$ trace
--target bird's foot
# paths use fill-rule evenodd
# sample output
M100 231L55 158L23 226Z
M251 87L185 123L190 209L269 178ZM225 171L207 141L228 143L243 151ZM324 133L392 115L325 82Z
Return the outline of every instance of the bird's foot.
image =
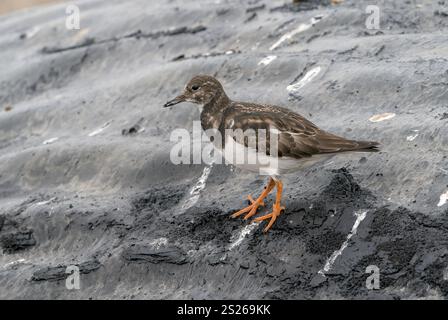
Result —
M250 205L231 215L232 218L235 218L247 212L249 212L244 218L245 220L252 216L256 213L258 208L265 205L263 200L264 200L262 196L261 196L256 200L253 199L251 195L248 195L248 200L250 201Z
M247 197L251 205L252 205L256 202L251 195L248 195ZM264 207L265 205L263 198L259 204L259 206Z
M280 203L275 203L273 206L273 211L270 213L266 215L261 216L254 219L255 222L260 222L267 219L271 219L270 220L268 224L264 229L263 232L267 232L272 226L276 220L277 218L281 213L281 212L285 210L285 207L280 205Z
M260 206L264 206L264 201L263 201L269 194L275 186L276 184L274 180L270 177L269 181L267 185L264 189L261 195L255 200L250 196L248 196L248 198L251 203L249 206L231 215L232 218L235 218L245 213L247 213L244 217L245 221L246 220L256 214L257 210Z

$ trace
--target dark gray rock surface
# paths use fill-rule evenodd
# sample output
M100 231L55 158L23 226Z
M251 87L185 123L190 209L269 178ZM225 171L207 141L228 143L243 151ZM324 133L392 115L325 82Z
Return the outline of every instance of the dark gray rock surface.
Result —
M335 6L326 1L308 1L296 7L281 1L77 1L81 11L81 30L65 29L65 3L0 16L0 284L0 298L64 299L113 298L157 299L172 298L200 299L207 298L343 299L448 298L448 203L444 204L442 195L448 190L448 17L448 5L442 1L380 1L380 30L365 29L367 1L346 0ZM200 118L196 107L186 104L163 110L162 104L180 92L188 79L200 72L217 76L233 99L283 105L306 116L322 128L350 138L381 141L382 152L337 158L323 168L313 168L284 177L286 210L267 235L262 233L263 225L250 225L242 219L229 219L229 215L246 204L245 194L259 195L266 179L225 165L175 165L170 162L170 133L177 128L192 129L192 121ZM80 266L81 290L68 290L65 285L66 266ZM366 289L367 266L376 265L380 272L380 290ZM287 87L305 79L312 71L317 75L302 87L288 92ZM279 39L313 20L318 22L303 32L296 32L280 44ZM372 115L394 113L395 117L379 122L370 122ZM277 56L268 65L259 64L266 56ZM191 190L197 187L199 197L192 199Z

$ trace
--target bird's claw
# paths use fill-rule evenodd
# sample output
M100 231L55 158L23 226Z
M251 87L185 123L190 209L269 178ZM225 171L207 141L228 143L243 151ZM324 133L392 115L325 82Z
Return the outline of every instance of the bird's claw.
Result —
M285 207L274 203L273 210L271 213L258 217L254 219L254 222L260 222L267 219L271 219L270 220L268 224L264 229L263 232L267 232L271 227L277 218L285 209Z
M260 199L254 200L250 195L247 197L250 202L250 205L231 215L232 218L235 218L245 213L247 213L244 217L245 220L256 214L258 207L263 206L265 205L263 199L258 198Z

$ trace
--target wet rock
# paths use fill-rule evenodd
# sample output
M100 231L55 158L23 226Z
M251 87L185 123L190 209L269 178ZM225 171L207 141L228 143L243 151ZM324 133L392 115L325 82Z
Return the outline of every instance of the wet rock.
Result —
M174 186L167 185L163 186L155 187L146 191L138 197L133 200L133 211L137 212L146 211L158 210L159 211L165 210L174 206L177 205L184 196L187 190L187 187L182 185Z
M2 230L6 219L5 216L1 215L0 216L0 233Z
M259 4L261 5L257 5L250 7L246 9L246 13L248 13L258 11L265 9L265 4Z
M221 8L216 10L216 15L218 16L222 16L227 14L230 10L229 8Z
M307 243L307 247L308 251L314 254L318 254L324 256L328 256L336 250L340 248L342 244L345 240L347 236L346 234L332 230L322 230L319 234L314 237Z
M411 287L423 278L430 282L433 289L439 289L446 297L447 288L443 273L448 261L447 239L442 236L446 231L447 216L430 217L401 208L394 210L382 208L374 212L368 235L365 239L374 249L372 253L361 258L347 275L333 277L341 282L345 295L354 295L366 296L372 293L364 286L367 277L366 268L372 265L379 267L380 277L380 289L390 288ZM412 287L417 297L423 297L428 293L422 288L426 287L420 283L420 288Z
M413 220L411 213L408 209L401 207L393 211L386 207L378 209L374 214L374 218L371 225L370 232L370 237L377 236L384 236L393 237L402 235L403 230L410 231L414 225Z
M28 249L36 245L36 241L33 235L33 231L29 230L30 231L19 231L11 233L4 235L0 238L0 243L2 248L4 252L10 254L15 253L22 250Z
M256 12L252 12L245 20L244 22L247 23L251 21L257 17L257 13Z
M233 212L232 210L228 212L216 207L204 208L195 206L189 209L188 209L186 213L177 219L177 227L173 234L177 237L184 237L199 243L205 243L211 241L221 246L225 246L228 245L234 230L243 225L243 221L236 219L231 219L230 216Z
M206 258L207 263L211 266L215 266L221 264L226 264L229 262L227 261L226 260L227 256L226 254L222 252L217 252L219 253L214 253L210 255Z
M298 12L308 10L312 10L316 9L320 6L326 5L330 5L331 4L330 0L309 0L307 1L291 1L280 6L274 7L269 10L272 12Z
M98 260L94 259L82 263L78 265L81 274L88 274L100 268L102 264L98 261Z
M141 118L138 122L129 128L125 129L122 130L122 135L125 136L132 136L144 131L143 122L144 122L144 118Z
M342 168L331 171L335 174L330 183L323 191L322 194L330 198L330 199L346 201L349 200L355 200L355 201L368 195L368 192L362 189L349 172L346 168Z
M448 11L440 10L436 10L435 12L434 10L434 15L444 17L448 17Z
M186 254L180 249L176 247L169 247L157 248L149 247L138 245L134 245L124 250L123 254L123 258L129 262L142 263L151 263L155 264L162 263L176 264L180 265L184 264L188 262Z
M55 267L47 267L40 269L33 273L33 275L31 279L33 281L55 281L65 279L68 275L66 272L66 266L59 266Z
M34 281L56 281L65 279L70 275L67 272L67 266L63 265L59 265L54 267L48 266L38 270L33 273L31 280ZM88 274L95 271L101 267L101 263L97 260L94 259L77 265L81 274Z

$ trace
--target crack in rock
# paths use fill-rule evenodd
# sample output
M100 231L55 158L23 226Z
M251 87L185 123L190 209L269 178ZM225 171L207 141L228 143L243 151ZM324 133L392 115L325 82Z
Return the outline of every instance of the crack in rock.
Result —
M138 30L134 32L120 37L114 37L106 39L98 40L94 38L88 38L83 42L79 44L71 46L63 47L43 47L41 52L45 54L49 54L58 53L66 51L73 50L94 45L98 45L111 42L117 42L126 39L133 38L137 39L143 38L156 39L161 37L170 36L174 36L184 34L195 34L206 30L207 29L204 25L200 25L193 27L184 26L166 30L146 33Z
M132 246L123 252L123 257L126 261L130 262L143 263L151 263L155 264L162 263L176 264L181 265L187 263L187 258L185 252L180 249L176 247L166 247L162 248L158 247Z

